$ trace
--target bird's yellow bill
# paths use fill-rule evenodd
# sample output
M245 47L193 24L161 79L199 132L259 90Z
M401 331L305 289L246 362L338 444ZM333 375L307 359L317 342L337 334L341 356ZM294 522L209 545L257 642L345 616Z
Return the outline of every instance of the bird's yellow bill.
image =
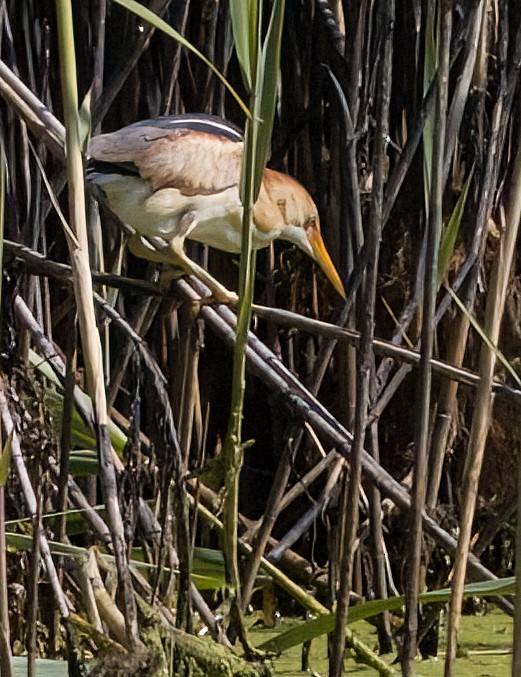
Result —
M308 238L314 254L314 258L324 272L336 291L346 300L346 296L344 288L337 271L328 253L320 233L317 229L310 229L308 232Z

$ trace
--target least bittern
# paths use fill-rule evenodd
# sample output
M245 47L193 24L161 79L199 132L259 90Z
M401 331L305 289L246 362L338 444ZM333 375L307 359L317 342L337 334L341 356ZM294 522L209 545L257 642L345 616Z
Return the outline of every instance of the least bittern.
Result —
M95 137L90 141L88 178L101 188L112 211L136 233L128 244L134 253L147 259L168 262L197 277L208 286L216 300L233 304L238 298L187 256L184 250L184 240L188 238L227 252L240 253L243 210L240 199L239 186L243 149L243 135L236 126L218 117L196 114L187 114L160 118L138 122L114 132ZM286 240L298 246L317 262L339 294L345 298L344 288L321 237L318 210L308 191L292 177L270 169L264 169L259 196L253 208L253 248L258 249L268 246L275 238ZM160 244L161 252L153 248L145 237Z

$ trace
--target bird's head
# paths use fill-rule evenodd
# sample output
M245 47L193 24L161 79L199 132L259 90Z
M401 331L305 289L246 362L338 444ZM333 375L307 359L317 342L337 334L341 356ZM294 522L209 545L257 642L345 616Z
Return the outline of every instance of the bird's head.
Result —
M291 242L307 253L321 268L337 292L345 299L346 295L342 282L325 246L320 230L320 222L317 208L309 193L298 181L287 175L265 168L260 194L254 209L254 218L257 228L264 231L275 230L279 231L278 238Z

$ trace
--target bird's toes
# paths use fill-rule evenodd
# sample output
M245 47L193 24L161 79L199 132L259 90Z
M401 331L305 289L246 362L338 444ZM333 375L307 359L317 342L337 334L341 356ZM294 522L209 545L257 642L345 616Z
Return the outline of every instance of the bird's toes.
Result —
M211 295L214 296L216 302L231 306L232 307L236 307L238 303L239 299L238 295L234 292L226 290L226 292L221 294L220 293L216 294L214 293Z
M205 306L210 305L215 303L220 304L228 305L232 307L236 306L238 302L238 296L235 292L215 290L213 290L212 294L197 301L200 306Z

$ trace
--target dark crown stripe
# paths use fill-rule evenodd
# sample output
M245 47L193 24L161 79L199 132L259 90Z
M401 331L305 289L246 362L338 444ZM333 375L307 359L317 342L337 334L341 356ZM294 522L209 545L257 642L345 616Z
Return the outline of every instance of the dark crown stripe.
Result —
M129 126L132 128L139 127L152 127L166 129L189 129L193 131L206 133L224 137L235 142L243 142L243 134L239 127L219 117L215 116L200 114L180 114L182 115L167 116L140 121Z

